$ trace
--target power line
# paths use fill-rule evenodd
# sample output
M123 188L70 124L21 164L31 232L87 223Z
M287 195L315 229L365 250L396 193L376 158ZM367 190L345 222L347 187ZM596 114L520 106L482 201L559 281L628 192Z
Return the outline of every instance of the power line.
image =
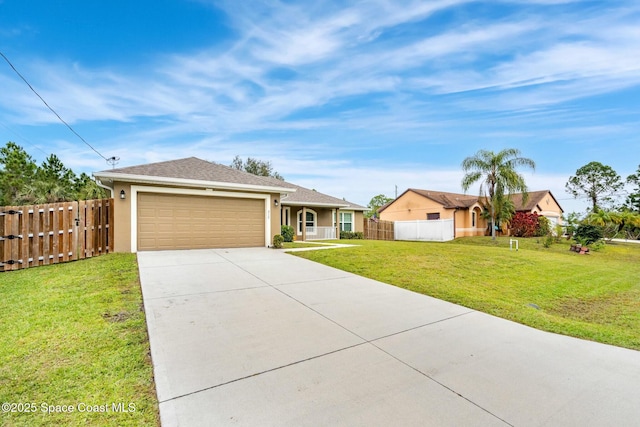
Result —
M6 124L0 122L0 126L4 127L6 129L10 132L12 133L22 140L23 140L29 144L33 147L41 152L47 156L50 154L46 152L38 146L29 140L19 133L14 129L9 128Z
M61 117L43 98L32 86L26 79L15 67L7 57L0 51L0 54L13 70L24 82L31 90L44 104L70 131L76 135L79 139L107 162L112 161L116 161L114 157L108 158L103 155L96 149L90 144L78 133L64 120Z

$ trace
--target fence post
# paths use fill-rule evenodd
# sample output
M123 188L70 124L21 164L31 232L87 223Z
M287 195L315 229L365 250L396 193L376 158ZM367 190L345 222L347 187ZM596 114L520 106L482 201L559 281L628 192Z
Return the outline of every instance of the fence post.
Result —
M29 264L30 253L29 236L30 214L29 209L23 207L21 218L19 219L20 229L20 234L22 238L20 242L21 250L22 268L28 268L30 263Z

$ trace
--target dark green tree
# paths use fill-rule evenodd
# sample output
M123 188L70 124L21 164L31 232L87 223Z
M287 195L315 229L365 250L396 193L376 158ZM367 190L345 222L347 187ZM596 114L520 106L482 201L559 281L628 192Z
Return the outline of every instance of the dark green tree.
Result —
M365 214L365 218L378 217L378 211L381 207L394 200L395 199L387 197L383 194L380 194L373 197L372 198L367 206L369 209Z
M577 170L575 175L570 177L565 186L566 190L576 198L583 196L589 198L591 205L591 211L594 212L602 208L604 204L609 204L613 202L617 192L625 185L620 176L610 167L599 162L593 161L582 167Z
M527 188L524 177L515 170L521 166L528 167L535 170L535 162L530 159L521 157L519 149L504 149L496 153L486 150L479 150L475 155L465 158L462 163L462 167L465 174L462 181L462 187L465 192L476 182L481 181L480 190L480 195L487 198L491 221L491 228L492 240L496 238L495 226L498 222L498 212L504 211L505 199L517 192L523 193L523 202L528 199Z
M640 213L640 164L636 173L628 176L626 181L628 184L634 186L627 198L625 204L626 208L631 211Z
M55 202L68 201L76 199L76 193L75 182L77 178L74 172L70 169L64 166L62 162L55 154L51 154L45 160L36 172L36 183L32 188L36 190L34 194L35 198L34 203L50 203Z
M270 161L264 161L248 157L246 161L243 161L237 154L232 161L230 167L235 169L244 171L256 175L261 176L272 177L281 180L285 180L278 172L274 171Z
M37 165L31 156L20 146L13 142L8 142L5 147L0 148L0 205L10 205L19 204L20 196L26 186L34 181L37 169Z
M76 200L87 200L107 198L107 194L106 190L98 185L95 180L85 173L81 173L81 175L75 180L74 185L74 191L76 196Z

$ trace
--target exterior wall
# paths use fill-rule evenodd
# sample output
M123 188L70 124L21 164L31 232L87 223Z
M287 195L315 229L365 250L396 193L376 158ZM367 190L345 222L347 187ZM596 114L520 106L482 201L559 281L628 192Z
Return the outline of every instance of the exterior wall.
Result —
M114 252L131 252L131 185L127 183L115 182L114 185ZM124 189L126 198L123 200L120 199L120 191Z
M477 203L468 209L461 209L456 212L456 224L455 237L484 236L489 222L481 217L482 209ZM473 220L473 215L474 211L476 215L475 226Z
M131 238L132 238L131 230L132 220L131 215L132 191L130 183L114 182L114 252L132 252ZM269 217L268 221L270 225L271 229L268 239L269 245L273 245L273 236L280 233L281 206L275 207L274 200L280 200L280 194L275 193L270 195ZM126 197L124 200L120 199L120 191L125 190ZM172 187L177 190L185 188L179 187ZM169 188L167 187L155 186L159 188ZM153 187L153 186L144 185L148 187Z
M269 246L273 246L273 236L281 234L281 213L282 205L275 206L274 200L280 201L280 194L274 193L270 195L270 205L269 216L270 226L271 230L269 238Z
M354 231L357 232L364 232L364 212L360 211L355 211L354 214Z
M384 210L380 214L380 219L387 221L425 220L428 213L440 213L440 219L453 219L454 210L450 209L446 209L440 204L416 193L408 191L400 197Z
M332 227L333 223L332 209L311 208L316 211L317 215L317 226L324 227Z
M538 204L535 208L530 211L533 213L537 213L546 217L550 219L552 222L555 221L560 225L562 224L562 209L551 195L552 194L547 193Z

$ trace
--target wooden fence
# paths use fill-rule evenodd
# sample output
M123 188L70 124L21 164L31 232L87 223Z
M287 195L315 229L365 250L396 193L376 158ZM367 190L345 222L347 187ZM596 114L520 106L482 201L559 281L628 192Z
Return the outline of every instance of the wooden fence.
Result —
M113 251L113 199L101 199L26 206L8 206L0 207L0 271L8 271L77 260L105 254Z
M364 238L371 240L394 240L394 222L392 221L373 220L365 218L364 221Z

